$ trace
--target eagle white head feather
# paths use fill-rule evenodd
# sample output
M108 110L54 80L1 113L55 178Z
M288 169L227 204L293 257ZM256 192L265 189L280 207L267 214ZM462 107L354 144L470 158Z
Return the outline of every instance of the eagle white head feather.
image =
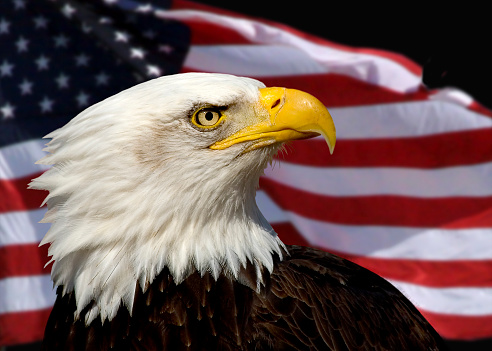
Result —
M143 290L167 266L177 284L194 271L209 272L216 278L222 273L236 277L241 267L249 261L259 269L273 270L273 253L281 257L283 245L255 203L255 193L260 175L284 141L324 134L332 150L335 142L335 129L327 111L320 102L308 94L283 88L265 88L264 84L252 79L219 74L191 73L158 78L130 88L86 109L63 127L46 136L51 139L45 150L51 153L38 162L54 166L30 184L31 188L49 190L46 200L49 209L43 221L53 223L41 244L50 244L49 253L53 260L52 277L55 286L64 286L64 293L75 290L78 315L93 299L96 303L85 319L88 325L98 314L102 320L113 318L122 302L131 312L136 284L140 284Z

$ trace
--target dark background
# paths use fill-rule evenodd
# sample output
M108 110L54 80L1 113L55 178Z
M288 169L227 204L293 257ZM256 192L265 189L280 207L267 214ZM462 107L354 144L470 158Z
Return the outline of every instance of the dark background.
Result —
M220 0L195 0L195 1L250 15L280 22L338 43L351 46L385 49L403 54L413 60L424 68L423 83L430 88L437 88L447 86L456 87L470 94L475 100L492 110L492 2L486 0L465 2L421 0L384 2L370 1L352 1L348 0L341 2L305 0L297 2L256 0L242 1ZM492 350L492 338L473 342L459 341L449 341L450 350ZM39 349L39 344L9 347L7 351L34 350Z

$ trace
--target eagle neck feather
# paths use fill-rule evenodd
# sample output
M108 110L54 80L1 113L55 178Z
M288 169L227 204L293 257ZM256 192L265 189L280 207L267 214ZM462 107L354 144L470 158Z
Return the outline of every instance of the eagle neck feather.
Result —
M221 273L238 280L238 273L249 263L257 268L256 291L262 287L262 273L273 271L274 265L273 256L278 255L281 260L284 246L255 203L255 192L259 177L274 150L259 150L264 161L256 169L240 170L231 173L246 175L232 179L226 175L205 169L195 170L193 162L173 165L168 162L167 169L162 168L162 173L142 167L138 172L128 172L124 163L111 165L116 169L111 176L100 174L98 180L82 187L83 180L92 176L87 161L82 168L78 162L57 163L41 177L34 181L32 187L50 190L47 202L49 210L44 221L52 222L52 227L41 243L50 244L49 253L53 260L52 277L55 285L63 287L63 293L75 291L77 305L76 318L89 303L92 309L85 315L87 325L99 315L102 321L113 318L122 304L132 311L136 283L144 290L164 268L168 268L177 285L196 270L202 275L210 273L216 280ZM170 170L179 168L181 173L191 178L172 179L166 175ZM54 185L63 176L64 192ZM214 179L213 185L209 185L208 179ZM250 172L256 172L257 176L251 177ZM243 157L259 157L247 154ZM190 184L203 184L194 187Z

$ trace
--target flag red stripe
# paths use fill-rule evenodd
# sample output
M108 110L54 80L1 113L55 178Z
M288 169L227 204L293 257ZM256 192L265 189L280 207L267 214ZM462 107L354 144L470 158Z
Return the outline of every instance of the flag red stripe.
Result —
M449 287L492 287L492 275L489 274L492 270L492 260L464 260L442 261L432 261L401 259L388 259L364 257L335 252L331 252L336 254L360 265L388 279L396 280L431 287L440 287L444 288Z
M0 199L8 199L8 201L0 201L0 213L15 211L21 211L35 209L39 208L42 202L47 195L47 192L43 191L26 189L29 183L33 178L35 178L42 174L40 173L34 174L25 177L14 179L0 179Z
M483 227L484 221L492 225L492 219L482 215L489 214L492 207L492 197L474 198L463 197L449 198L429 198L425 199L386 195L381 196L336 197L310 193L283 185L270 179L263 177L260 181L260 188L265 191L282 208L296 213L307 218L341 224L358 225L377 225L419 227L438 227L450 229Z
M320 167L402 167L426 169L478 164L492 161L492 128L448 133L428 136L387 139L337 140L336 151L333 155L329 155L325 140L319 139L314 139L292 142L292 147L287 147L288 152L277 155L278 159L297 164ZM325 152L319 152L325 148Z
M434 313L420 310L420 311L433 327L437 329L441 337L448 339L469 340L485 338L489 338L492 334L492 315L480 316L460 316Z
M35 275L50 274L51 270L51 265L44 268L45 264L49 261L48 254L48 249L49 245L44 245L38 248L38 244L26 244L24 245L11 245L0 247L0 265L2 268L0 271L0 279L11 277Z
M492 260L466 260L444 261L417 260L405 259L386 259L360 256L319 248L345 258L366 268L386 278L431 287L448 287L452 286L471 287L492 287L492 275L489 274L492 270ZM284 243L289 245L312 246L306 240L292 224L287 222L273 224L272 226Z
M46 309L31 311L0 314L0 345L4 345L7 346L38 341L43 339L45 326L51 312L51 308Z
M260 80L267 86L278 86L298 89L309 93L315 96L329 108L362 105L416 101L427 100L429 96L429 92L423 88L411 93L401 93L379 86L367 83L348 76L330 73L324 74L299 75L276 77L261 77Z
M418 101L423 101L428 99L430 95L429 92L422 88L415 92L403 94L383 87L367 83L348 76L330 73L324 74L298 75L273 77L257 77L267 86L278 86L298 89L309 93L315 96L328 107L328 109L336 107L351 107L359 105L364 105ZM181 71L182 73L199 71L199 69L183 67Z
M226 44L248 44L252 42L242 35L233 29L223 26L216 26L212 25L208 22L196 21L186 21L186 24L191 28L191 41L192 45L204 45L211 44L215 45Z

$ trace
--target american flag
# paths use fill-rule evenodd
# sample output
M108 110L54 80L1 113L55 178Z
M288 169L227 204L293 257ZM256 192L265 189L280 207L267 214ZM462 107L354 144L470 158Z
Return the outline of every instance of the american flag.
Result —
M284 86L303 90L316 96L329 108L337 127L338 138L335 153L331 157L322 139L293 142L261 179L257 200L262 211L286 243L314 246L341 255L385 277L408 296L443 337L451 339L473 339L492 337L492 113L461 91L454 89L428 90L421 84L422 68L406 58L392 52L348 47L306 34L284 25L241 15L183 0L174 1L170 8L126 0L92 1L90 6L80 1L42 1L10 0L0 2L0 343L4 345L40 340L54 299L54 292L50 279L46 247L36 247L50 225L38 223L46 209L38 207L46 193L26 190L27 183L47 169L33 163L44 155L42 136L62 125L86 107L129 86L158 75L190 71L221 72L258 78L268 86Z

